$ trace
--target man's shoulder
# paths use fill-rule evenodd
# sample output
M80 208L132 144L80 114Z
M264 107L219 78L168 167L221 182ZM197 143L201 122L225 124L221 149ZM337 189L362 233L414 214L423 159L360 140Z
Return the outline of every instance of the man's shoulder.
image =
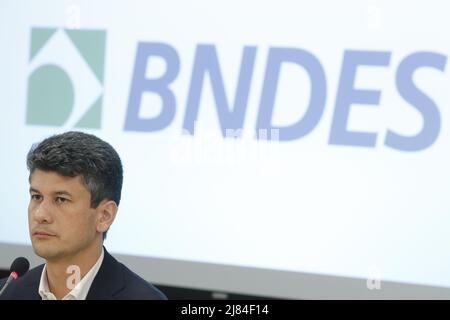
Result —
M124 297L132 295L132 299L146 299L163 300L167 300L167 297L158 289L153 285L132 271L122 263L118 262L122 270L124 278L124 281L126 285L122 291L118 292L117 296L119 299L122 295Z
M103 262L92 284L88 294L87 299L108 299L131 300L163 300L167 299L163 293L154 286L139 276L117 260L105 250Z
M38 290L40 279L44 265L43 264L29 270L25 275L18 279L11 282L5 290L0 299L39 299ZM0 289L6 284L7 278L5 278L0 280Z

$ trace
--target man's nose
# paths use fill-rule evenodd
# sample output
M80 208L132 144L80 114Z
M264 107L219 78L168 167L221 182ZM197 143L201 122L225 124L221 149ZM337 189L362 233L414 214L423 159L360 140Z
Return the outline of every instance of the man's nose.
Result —
M46 200L42 200L35 208L33 214L34 219L40 224L50 223L52 222L51 205Z

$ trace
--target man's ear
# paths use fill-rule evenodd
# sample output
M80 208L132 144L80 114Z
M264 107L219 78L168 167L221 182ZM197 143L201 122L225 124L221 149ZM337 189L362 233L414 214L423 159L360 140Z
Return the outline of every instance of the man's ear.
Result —
M105 201L100 203L96 210L98 215L97 218L97 224L96 228L99 233L103 233L107 231L114 220L116 216L118 209L118 207L115 201L109 200L105 200Z

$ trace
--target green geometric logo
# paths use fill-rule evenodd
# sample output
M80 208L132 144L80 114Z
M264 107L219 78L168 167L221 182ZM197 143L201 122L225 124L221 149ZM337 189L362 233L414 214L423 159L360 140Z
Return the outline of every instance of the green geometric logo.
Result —
M82 30L47 28L33 28L31 34L29 65L30 69L28 80L26 123L30 125L59 126L66 126L78 128L101 128L101 122L105 56L106 34L105 30Z

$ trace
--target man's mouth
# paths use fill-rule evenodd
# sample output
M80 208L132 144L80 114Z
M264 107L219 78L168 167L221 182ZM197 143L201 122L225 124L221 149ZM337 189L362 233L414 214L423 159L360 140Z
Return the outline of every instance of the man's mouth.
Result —
M38 238L47 238L54 237L57 235L44 231L35 231L33 232L33 236L34 236Z

